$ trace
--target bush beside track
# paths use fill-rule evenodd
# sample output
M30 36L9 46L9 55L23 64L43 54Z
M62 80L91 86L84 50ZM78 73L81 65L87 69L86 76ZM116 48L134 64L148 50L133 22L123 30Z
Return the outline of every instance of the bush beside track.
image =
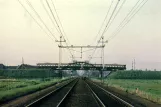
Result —
M58 77L59 75L59 73L55 71L48 69L7 69L3 70L0 70L0 78L41 78L54 77Z
M161 79L161 71L119 71L111 73L108 77L110 79Z
M62 79L58 78L47 78L45 79L0 79L0 104L5 103L13 99L23 96L33 93L36 93L34 92L49 88L58 83L62 83L68 80L70 80L70 78L66 78Z

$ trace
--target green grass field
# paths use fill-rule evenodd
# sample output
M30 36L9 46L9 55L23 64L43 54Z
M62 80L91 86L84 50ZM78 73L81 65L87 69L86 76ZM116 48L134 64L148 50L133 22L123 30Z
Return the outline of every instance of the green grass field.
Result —
M116 88L127 92L132 94L136 94L136 95L146 99L150 100L154 102L160 103L161 105L161 80L144 80L140 79L142 80L138 79L104 79L104 83L109 86L111 87L115 87Z
M29 93L42 89L51 85L58 81L62 80L58 78L53 79L55 78L51 79L47 78L45 79L0 79L0 102L2 102L6 100L11 99L15 97L17 97L23 95L27 93Z
M159 71L134 71L128 70L130 71L119 71L112 73L105 79L105 83L109 85L110 86L115 87L122 90L127 91L130 93L135 94L139 96L147 99L161 104L161 72Z
M137 71L133 71L129 70L130 71L119 71L111 73L109 76L104 79L104 83L108 85L109 86L114 87L121 90L125 91L129 93L135 94L141 97L145 98L154 102L160 103L161 105L161 71L140 71L142 70ZM98 81L100 79L93 79Z

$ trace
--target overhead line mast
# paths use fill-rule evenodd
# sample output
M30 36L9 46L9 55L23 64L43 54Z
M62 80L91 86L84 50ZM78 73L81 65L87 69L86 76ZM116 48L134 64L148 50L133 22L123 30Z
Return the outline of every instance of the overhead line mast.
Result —
M98 43L101 43L103 47L101 51L101 59L102 69L104 69L104 49L105 43L108 43L108 41L104 41L104 35L99 42L98 40Z
M60 47L62 46L62 42L66 42L66 40L62 40L62 36L60 36L60 40L58 41L57 39L56 42L59 42L59 46L58 44L59 50L59 66L58 64L59 68L61 67L62 59L62 51Z

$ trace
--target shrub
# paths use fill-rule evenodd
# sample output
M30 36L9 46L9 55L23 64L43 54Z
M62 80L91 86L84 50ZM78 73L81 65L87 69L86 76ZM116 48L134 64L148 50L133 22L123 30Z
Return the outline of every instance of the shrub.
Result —
M118 72L114 72L109 75L108 78L115 79L161 79L161 72L159 71L116 71Z

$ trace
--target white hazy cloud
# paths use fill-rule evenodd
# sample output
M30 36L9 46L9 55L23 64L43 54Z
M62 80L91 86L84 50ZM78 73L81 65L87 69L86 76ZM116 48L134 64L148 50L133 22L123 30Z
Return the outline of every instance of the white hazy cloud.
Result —
M49 38L38 26L26 11L22 7L17 0L0 0L0 50L0 62L9 65L16 65L21 63L21 58L24 57L26 63L31 64L35 64L39 62L58 62L58 48L57 43ZM161 0L149 0L147 3L122 31L113 39L106 45L105 52L105 63L114 63L127 64L128 69L131 69L131 64L134 57L136 60L136 68L141 69L156 69L161 70L161 29L161 10ZM108 10L111 0L53 0L55 4L57 11L67 36L71 44L76 45L87 45L92 44L97 33ZM108 31L106 32L105 37L107 39L117 27L129 11L134 5L138 0L127 0L127 1L120 12L112 25ZM46 24L54 33L57 38L59 38L59 35L45 12L41 4L40 0L30 0L36 10L40 15ZM68 62L71 60L68 51L64 49L63 56L63 62ZM34 14L30 7L26 4L26 0L21 0L30 13ZM83 59L77 59L80 60L87 60L91 52L83 53ZM93 63L100 63L100 59L97 58L92 60ZM100 56L100 50L95 52L95 56ZM80 56L80 53L74 52L76 56ZM45 4L45 0L42 0L44 4ZM118 0L115 0L115 5ZM35 15L33 16L38 20Z

